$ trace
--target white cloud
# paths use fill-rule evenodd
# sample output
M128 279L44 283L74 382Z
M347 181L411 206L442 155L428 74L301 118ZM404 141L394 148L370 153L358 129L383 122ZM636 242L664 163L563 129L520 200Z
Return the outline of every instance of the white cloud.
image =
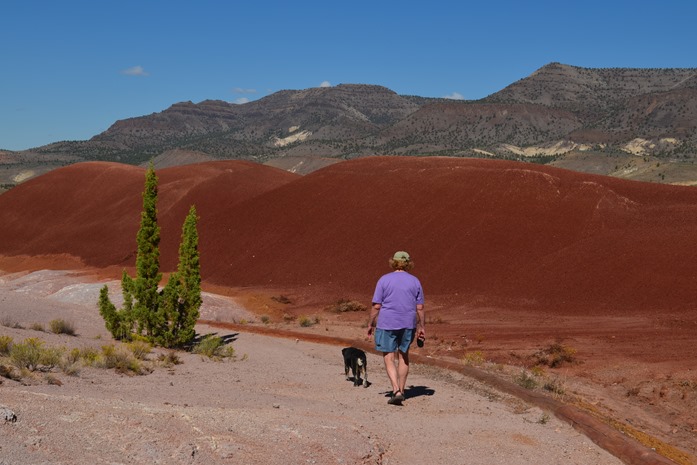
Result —
M256 89L251 88L247 88L235 87L232 90L233 93L240 94L253 94L257 92Z
M148 76L148 73L144 70L142 66L133 66L135 67L128 68L121 71L121 74L133 76Z
M453 92L452 94L444 96L443 98L457 100L464 100L464 96L461 94L457 92Z
M330 82L325 80L326 81L324 81L318 86L321 87L331 87L331 83Z
M244 97L241 97L233 101L234 104L244 104L249 102L250 101L248 98Z

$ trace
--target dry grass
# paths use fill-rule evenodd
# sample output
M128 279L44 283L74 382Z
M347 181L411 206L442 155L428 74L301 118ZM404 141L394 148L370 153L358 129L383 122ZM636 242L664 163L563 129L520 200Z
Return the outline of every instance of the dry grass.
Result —
M52 333L57 334L64 334L72 336L76 336L76 331L74 325L70 322L66 321L62 319L56 319L49 322L49 329Z
M480 351L475 351L473 352L468 352L464 354L461 360L464 365L475 366L480 366L485 363L485 359L484 354Z
M572 364L576 362L576 349L559 344L551 344L548 348L540 350L533 355L536 365L543 365L548 366L551 368L558 368L566 364Z
M64 347L47 347L41 339L31 337L16 343L10 336L0 336L0 377L16 380L28 379L36 381L38 377L34 373L45 372L44 380L50 384L61 385L60 379L54 374L59 371L69 376L79 376L82 367L92 367L115 370L120 373L132 375L144 375L152 372L156 364L168 366L182 363L177 354L173 351L166 355L161 355L157 361L149 362L147 358L153 347L145 341L135 341L123 344L102 346L101 350L89 347L68 349ZM213 348L212 357L234 357L234 349L229 346Z
M320 324L320 318L316 316L312 317L306 316L303 315L298 318L298 322L301 327L310 327L316 324Z
M696 465L690 455L681 450L627 424L610 417L602 414L594 405L581 401L576 401L575 405L601 420L616 430L634 439L643 445L654 450L659 454L671 460L679 465Z
M163 354L159 354L157 359L163 367L169 368L173 366L181 364L182 362L176 351L171 350Z
M40 323L35 323L37 322L30 324L29 329L35 331L42 332L46 331L44 329L44 326Z
M202 338L200 342L194 346L192 352L214 360L231 359L235 359L235 352L233 347L229 345L220 337L211 335L207 335Z
M327 310L333 313L360 312L367 311L367 307L359 302L347 299L342 298L328 308Z
M535 376L530 373L526 370L523 370L519 375L514 378L514 381L520 386L526 389L531 390L536 389L539 385L539 383Z

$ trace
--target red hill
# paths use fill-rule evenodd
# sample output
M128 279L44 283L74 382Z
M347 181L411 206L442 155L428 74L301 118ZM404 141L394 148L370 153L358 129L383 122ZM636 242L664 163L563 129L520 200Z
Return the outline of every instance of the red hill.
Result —
M261 165L238 161L204 163L160 170L160 224L162 228L162 262L164 270L174 269L181 224L191 203L199 210L203 280L225 286L261 286L314 290L334 288L346 294L369 295L376 277L387 270L386 259L396 249L407 249L414 257L427 293L465 302L483 298L492 303L551 307L563 312L642 308L685 309L697 302L697 287L693 285L697 272L697 189L641 183L571 172L542 166L500 161L442 158L374 157L339 163L302 177ZM85 163L64 168L32 180L0 196L0 253L4 255L70 254L81 258L87 266L133 266L144 172L141 168L107 163Z
M202 249L206 256L216 257L206 272L207 279L221 284L291 286L338 286L345 290L369 292L377 275L386 270L386 259L396 248L412 252L426 289L432 294L460 295L463 299L485 296L520 302L561 305L573 312L578 305L590 308L648 306L666 308L691 306L697 299L697 291L692 284L697 273L695 237L697 230L697 189L646 184L581 174L529 164L468 159L383 157L356 160L327 167L280 188L234 206L234 217L256 219L248 222L228 220L228 229L217 227ZM221 225L227 222L222 215L213 223Z
M136 235L139 226L145 170L134 166L101 162L89 162L68 166L22 184L0 196L0 254L8 256L17 255L31 256L65 254L80 258L86 266L103 267L114 265L129 267L135 265ZM163 169L158 171L159 183L158 217L161 230L162 265L166 270L175 268L182 223L191 205L195 204L201 219L201 228L210 229L209 220L216 213L226 211L237 203L296 179L298 176L278 169L243 161L219 161Z

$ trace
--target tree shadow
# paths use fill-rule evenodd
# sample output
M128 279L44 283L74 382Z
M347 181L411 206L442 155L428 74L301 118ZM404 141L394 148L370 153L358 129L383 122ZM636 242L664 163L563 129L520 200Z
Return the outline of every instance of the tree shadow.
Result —
M217 332L215 333L199 334L197 333L194 338L185 348L190 349L201 343L202 340L207 337L218 337L222 340L222 344L225 345L229 344L237 340L239 333L235 333L227 334L219 337Z

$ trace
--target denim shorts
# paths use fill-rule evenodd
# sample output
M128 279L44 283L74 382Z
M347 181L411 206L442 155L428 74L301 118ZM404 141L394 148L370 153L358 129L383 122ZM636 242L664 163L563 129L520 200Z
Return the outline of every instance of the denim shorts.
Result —
M409 348L415 337L416 332L414 328L393 330L388 330L376 328L374 335L375 347L378 352L394 352L397 350L404 353L408 352Z

